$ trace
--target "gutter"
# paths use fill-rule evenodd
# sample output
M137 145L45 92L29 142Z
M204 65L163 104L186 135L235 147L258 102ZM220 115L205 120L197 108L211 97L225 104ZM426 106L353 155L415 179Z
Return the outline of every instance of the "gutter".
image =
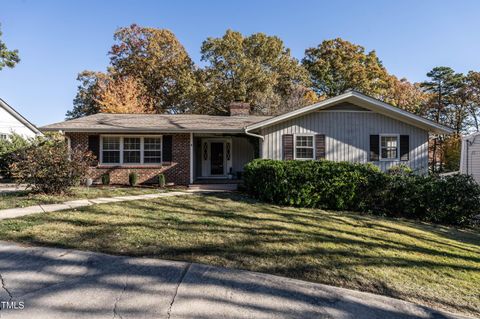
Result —
M264 136L262 135L257 134L249 132L248 129L248 127L245 127L244 130L246 135L253 136L251 137L256 137L262 140L262 141L264 140Z

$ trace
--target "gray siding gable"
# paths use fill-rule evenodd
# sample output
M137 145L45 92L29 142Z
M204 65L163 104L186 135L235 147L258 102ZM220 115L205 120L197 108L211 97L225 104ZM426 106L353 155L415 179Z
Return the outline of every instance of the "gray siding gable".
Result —
M356 111L348 112L343 105L341 111L334 112L320 111L311 113L266 127L261 130L264 138L261 157L282 160L281 142L283 134L326 134L326 159L334 161L345 161L363 163L368 163L369 147L369 135L387 134L410 135L410 149L408 161L377 161L372 163L384 170L401 163L409 166L418 173L426 173L428 169L428 132L422 129L375 112L360 112Z
M371 111L362 107L351 103L345 102L344 103L340 103L327 108L320 111L320 112L331 111L356 111L367 112L371 112Z

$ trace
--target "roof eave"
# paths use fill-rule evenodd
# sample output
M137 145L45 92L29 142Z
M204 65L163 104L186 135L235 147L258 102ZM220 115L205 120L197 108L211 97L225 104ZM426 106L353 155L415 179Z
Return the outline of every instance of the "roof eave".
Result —
M0 105L10 114L16 119L26 126L27 127L34 133L38 135L38 134L42 134L40 130L33 124L24 117L19 113L5 101L4 100L0 98Z
M403 121L433 133L442 134L450 134L454 132L454 130L450 128L421 117L388 104L379 100L375 99L354 91L350 91L343 94L297 110L269 119L245 127L247 131L254 130L270 126L283 121L301 116L310 112L327 108L332 105L342 101L359 100L363 101L371 106L377 106L379 109L372 110L386 116L398 118L400 117ZM380 108L385 110L386 112L379 111Z
M60 132L75 133L153 133L151 132L160 133L244 133L244 129L179 129L163 129L157 128L153 129L139 128L124 128L120 129L102 128L57 128L41 127L40 130L46 132Z

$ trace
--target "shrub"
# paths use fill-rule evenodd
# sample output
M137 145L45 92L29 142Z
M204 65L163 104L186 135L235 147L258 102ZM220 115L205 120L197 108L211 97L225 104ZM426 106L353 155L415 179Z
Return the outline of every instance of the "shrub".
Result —
M389 184L385 195L386 199L383 210L390 215L399 216L437 223L457 225L464 225L470 223L475 215L480 214L480 187L470 176L458 174L444 177L432 176L413 176L392 178Z
M104 185L109 185L110 183L110 174L106 173L104 174L102 174L101 178L103 186Z
M71 187L79 184L80 181L87 176L88 168L92 161L93 157L91 153L82 148L69 149L65 141L56 139L50 140L40 140L30 146L15 153L14 157L14 161L10 166L13 175L18 182L27 184L29 187L36 191L50 194L55 193L63 193L68 192Z
M248 192L259 199L280 204L308 207L315 207L342 210L347 209L361 210L371 206L377 193L381 190L385 178L378 168L372 165L353 164L345 162L337 163L329 161L291 161L255 160L245 166L244 181Z
M394 175L401 175L405 176L413 174L413 170L408 166L404 164L399 164L401 165L396 165L391 167L387 170L387 174Z
M159 174L158 177L158 181L159 187L163 188L164 186L165 188L166 180L165 175L163 174Z
M31 145L35 141L32 139L27 139L17 134L11 134L8 139L4 140L0 140L0 177L7 179L12 179L12 173L10 167L14 160L15 153Z
M134 172L131 172L129 175L129 182L130 186L136 186L138 182L138 174Z
M442 178L437 176L423 176L415 175L404 167L395 167L386 174L381 172L377 167L367 164L340 163L328 161L291 161L255 160L245 166L244 180L246 191L258 199L278 204L339 210L354 210L392 216L403 217L438 223L462 225L468 224L479 211L480 205L480 187L471 177L463 175L455 175Z

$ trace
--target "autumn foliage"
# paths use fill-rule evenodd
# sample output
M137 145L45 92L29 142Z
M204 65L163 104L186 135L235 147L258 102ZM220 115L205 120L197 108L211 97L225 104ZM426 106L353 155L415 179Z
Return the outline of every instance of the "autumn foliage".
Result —
M98 97L94 99L97 102L102 113L154 113L155 111L153 99L148 95L146 87L137 79L132 77L121 77L119 78L113 78L100 83L98 89Z
M71 187L79 184L81 180L87 176L88 168L93 160L93 155L88 151L82 148L75 148L70 150L66 142L62 139L55 138L51 139L44 139L26 148L19 150L15 155L15 159L11 165L11 171L14 178L20 183L25 184L35 191L50 194L58 194L68 192Z

